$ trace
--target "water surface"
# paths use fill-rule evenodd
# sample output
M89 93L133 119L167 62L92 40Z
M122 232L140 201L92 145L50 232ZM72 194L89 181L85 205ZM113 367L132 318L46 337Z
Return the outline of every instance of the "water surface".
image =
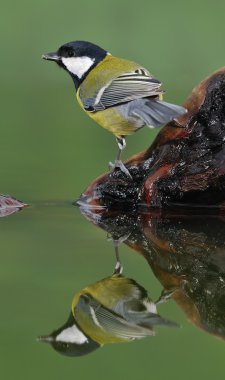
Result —
M201 217L166 216L144 214L132 216L128 215L101 215L88 212L85 216L99 225L101 229L86 220L77 207L65 202L38 202L20 212L1 219L1 241L2 247L0 271L1 285L1 372L5 378L33 379L46 378L58 379L78 376L83 379L102 377L106 374L109 379L119 376L128 376L133 379L151 376L157 379L172 378L180 376L185 379L200 377L206 379L224 377L225 289L224 284L225 257L224 218ZM163 289L172 290L172 299L165 303L158 305L158 311L164 317L178 323L182 328L156 328L156 336L129 343L107 345L89 355L79 358L68 358L57 353L48 345L44 345L36 341L37 336L49 333L63 324L66 320L69 314L74 293L86 286L112 274L115 262L112 242L108 242L106 238L108 232L115 238L126 235L125 244L120 245L120 253L125 276L134 279L146 289L153 300L157 300Z

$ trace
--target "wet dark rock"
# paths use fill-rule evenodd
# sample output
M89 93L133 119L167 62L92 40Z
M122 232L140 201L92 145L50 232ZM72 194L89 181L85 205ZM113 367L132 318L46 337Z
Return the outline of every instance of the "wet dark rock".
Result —
M222 208L225 200L225 68L223 68L196 86L184 105L188 109L188 113L178 119L167 124L160 132L151 146L144 152L137 154L129 159L126 164L134 180L129 179L119 170L104 175L95 180L81 196L80 201L92 206L104 206L111 209L135 209L141 206L160 208L196 206Z

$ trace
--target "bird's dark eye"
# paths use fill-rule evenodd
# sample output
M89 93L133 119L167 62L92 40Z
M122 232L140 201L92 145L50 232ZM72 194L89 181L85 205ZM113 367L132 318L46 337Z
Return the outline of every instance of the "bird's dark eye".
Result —
M75 52L73 50L69 50L67 54L68 54L68 57L74 57L75 56Z

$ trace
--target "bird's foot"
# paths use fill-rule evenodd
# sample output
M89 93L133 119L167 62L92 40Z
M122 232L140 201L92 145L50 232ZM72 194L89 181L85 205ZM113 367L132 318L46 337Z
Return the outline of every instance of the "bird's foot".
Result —
M123 270L123 267L120 261L117 261L114 269L113 275L118 275L122 274Z
M131 234L131 232L128 233L128 234L120 236L118 239L113 238L110 234L107 234L107 241L113 241L111 242L115 243L113 244L118 246L128 239Z
M111 162L109 162L109 168L112 172L117 168L119 168L125 175L131 179L132 179L132 177L129 171L125 166L121 160L115 160L114 164Z
M161 294L157 301L155 301L155 303L156 305L167 302L168 301L172 298L175 292L178 288L176 287L169 290L166 290L164 289Z

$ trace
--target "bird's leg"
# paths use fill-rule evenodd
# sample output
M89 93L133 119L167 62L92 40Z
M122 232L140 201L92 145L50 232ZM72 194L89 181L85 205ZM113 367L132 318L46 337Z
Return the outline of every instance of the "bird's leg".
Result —
M107 240L113 242L115 253L116 259L116 263L114 271L113 275L114 274L122 274L123 270L123 268L122 264L120 260L119 253L119 245L125 241L126 240L127 240L130 235L130 232L129 234L119 237L121 238L115 239L111 236L107 236Z
M114 246L116 259L116 263L114 271L113 275L114 274L122 274L123 270L123 267L120 260L119 253L119 246L118 241L113 240Z
M124 137L118 136L116 138L119 149L114 163L113 165L110 161L109 166L109 167L112 171L113 170L116 168L118 168L130 178L132 179L132 177L130 173L121 160L121 156L122 152L125 148L126 146L126 142Z
M125 148L126 147L126 143L125 138L121 137L118 137L116 138L119 149L117 154L115 162L120 162L121 160L121 156L122 152Z

